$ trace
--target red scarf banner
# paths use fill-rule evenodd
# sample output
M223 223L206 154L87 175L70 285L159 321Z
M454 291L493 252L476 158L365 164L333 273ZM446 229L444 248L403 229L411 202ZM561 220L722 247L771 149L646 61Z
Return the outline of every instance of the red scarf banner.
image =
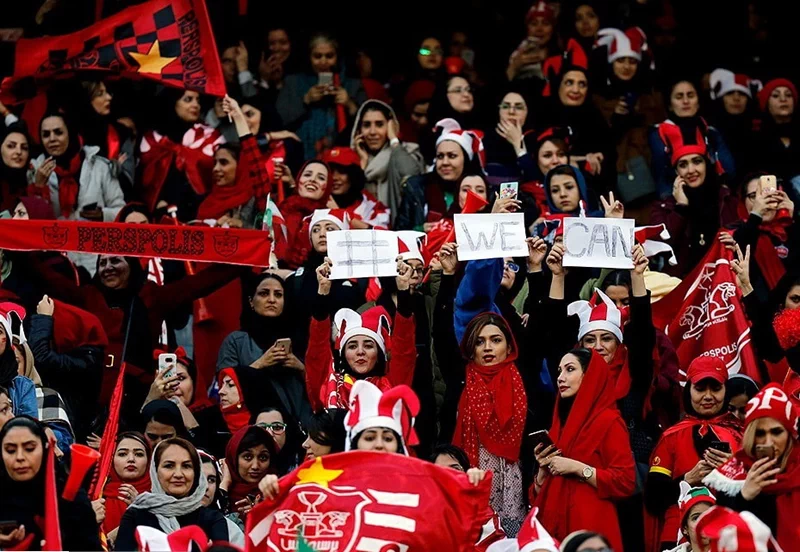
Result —
M255 230L212 228L204 226L171 226L144 224L107 223L75 221L13 220L0 220L0 249L27 251L45 250L139 257L158 257L163 259L234 264L249 266L269 266L270 244L268 233Z
M716 237L710 250L699 264L681 283L665 297L653 304L653 320L656 327L661 329L668 335L675 347L681 365L680 376L685 381L685 370L694 359L702 355L720 357L726 364L730 375L740 373L749 376L760 385L764 383L751 343L750 326L741 301L741 293L736 284L736 277L731 268L732 252L725 248Z

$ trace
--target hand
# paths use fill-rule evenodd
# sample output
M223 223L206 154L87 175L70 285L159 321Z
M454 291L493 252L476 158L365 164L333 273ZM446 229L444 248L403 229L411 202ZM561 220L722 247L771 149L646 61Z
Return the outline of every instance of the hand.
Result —
M635 267L631 270L632 274L640 276L643 275L649 264L649 260L645 254L643 246L640 244L635 244L632 253L632 260Z
M325 85L315 85L310 88L306 94L303 99L305 104L309 104L318 102L324 98L328 87Z
M223 458L220 463L221 479L219 486L221 489L227 492L230 487L232 483L232 477L229 468L225 459Z
M332 195L328 198L326 205L327 209L338 209L339 207Z
M285 164L281 162L282 163L274 163L274 178L281 180L285 184L291 188L295 188L295 180L289 167Z
M41 300L37 305L37 314L48 316L53 316L54 310L54 302L49 296L45 294Z
M410 265L403 260L399 255L396 259L398 275L396 277L396 284L398 291L404 291L409 289L413 271Z
M515 198L497 198L492 207L492 213L511 213L515 212L522 207L521 201L520 201Z
M744 499L748 501L755 499L763 489L777 482L774 478L781 471L777 464L777 459L763 458L754 463L747 475L741 494Z
M46 187L48 184L50 176L56 168L56 161L52 157L48 157L36 170L34 180L35 187Z
M614 113L620 115L625 115L629 114L629 107L623 96L621 97L615 106Z
M443 272L446 275L454 275L458 266L457 250L458 244L451 242L443 245L438 253Z
M387 137L390 142L395 139L398 139L399 127L399 123L393 116L387 126Z
M355 145L355 149L361 161L362 169L366 166L366 162L367 162L369 158L369 154L367 150L364 136L359 131L356 136L354 141Z
M551 249L546 259L546 263L554 277L563 277L565 273L565 269L563 266L564 246L560 243L555 243Z
M240 218L232 217L225 215L217 220L217 225L221 227L226 226L230 228L243 228L243 222Z
M785 191L781 190L777 190L773 195L778 201L777 210L786 209L789 213L789 217L793 219L794 209L794 204Z
M480 482L484 480L487 471L477 468L470 468L466 473L470 483L474 486L478 486Z
M549 471L552 475L565 476L581 475L584 467L584 464L573 459L556 456L550 460L548 467Z
M222 101L222 109L225 115L229 115L232 119L235 118L240 118L244 120L244 116L240 107L237 101L226 94Z
M89 221L102 222L103 220L103 209L97 207L93 209L89 209L83 208L79 213L80 217Z
M279 83L283 77L283 63L286 58L283 54L272 54L268 57L262 51L259 67L259 72L264 80L271 84Z
M692 469L684 475L684 480L693 487L701 485L702 479L712 471L713 467L704 460L700 460Z
M496 128L496 132L510 144L518 155L524 150L522 130L518 122L508 122L500 120Z
M129 484L121 484L118 499L130 506L139 494L135 487Z
M331 273L332 261L327 257L325 257L323 264L318 267L316 271L318 286L318 295L327 295L330 293L331 285L330 277Z
M736 242L731 233L723 231L724 232L720 232L718 239L725 247L725 248L735 252Z
M302 361L297 357L293 354L288 354L286 359L283 364L285 366L300 371L304 371L305 367Z
M172 397L176 388L177 388L179 375L178 376L173 369L173 374L168 378L164 376L171 370L166 370L162 371L157 371L153 383L151 384L145 404L154 400L164 399L168 399Z
M249 513L252 509L259 501L259 497L252 501L249 497L246 497L234 503L234 507L241 517L243 517Z
M556 448L555 445L549 445L545 448L542 443L539 443L534 450L535 459L540 468L547 468L552 460L554 458L561 455L561 451Z
M619 200L615 200L613 192L609 192L609 198L607 201L601 194L600 198L605 214L605 218L617 218L619 219L624 218L624 205Z
M96 519L96 522L99 526L104 520L106 515L105 502L105 498L100 498L102 499L95 500L91 502L92 508L94 511Z
M273 344L254 364L253 367L257 369L261 369L283 364L288 360L288 355L283 347L277 347L277 344Z
M730 265L732 270L737 275L737 284L744 295L748 295L753 289L751 282L749 273L750 263L750 253L751 255L750 245L745 246L747 247L744 256L738 243L735 246L735 250L736 258L732 260Z
M268 474L259 482L258 487L261 494L266 500L274 500L280 492L279 485L279 481L277 476L273 474Z
M343 87L339 87L334 89L334 99L335 103L339 105L343 105L348 103L350 99L347 90Z
M604 154L597 152L599 153L587 153L585 156L590 168L589 172L593 175L600 175L602 168L602 163L604 159Z
M87 436L86 442L87 446L96 450L100 450L102 438L94 433Z
M0 549L10 549L25 539L26 533L24 525L21 525L9 533L0 533Z
M293 140L297 142L302 142L298 135L293 132L286 130L280 130L278 131L274 131L269 133L270 140L285 140L289 139Z
M0 103L0 116L5 117L10 113L10 112L6 106L1 102Z
M778 200L777 193L773 193L765 194L760 185L757 190L751 211L751 213L763 218L767 212L776 210L778 205Z
M547 245L543 238L537 237L525 238L528 248L528 259L527 263L529 272L536 272L541 271L541 265L547 253Z
M242 72L248 70L249 62L249 58L248 51L243 41L240 41L238 46L235 50L235 60L238 72Z
M732 453L723 452L713 448L707 448L703 456L703 460L708 464L714 468L719 468L729 460L733 455Z
M46 435L48 439L49 444L53 447L55 457L59 460L63 458L64 454L62 450L58 447L57 442L57 438L53 430L49 426L45 426L44 430Z
M686 181L682 177L678 176L675 180L673 186L673 195L678 205L687 206L689 205L689 200L685 193L684 188L686 185Z

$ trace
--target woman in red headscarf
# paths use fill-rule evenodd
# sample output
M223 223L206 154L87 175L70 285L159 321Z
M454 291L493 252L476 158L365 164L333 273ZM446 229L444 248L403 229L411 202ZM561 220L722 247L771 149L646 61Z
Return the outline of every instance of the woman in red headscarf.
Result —
M220 370L217 376L219 389L219 407L228 430L233 433L248 425L251 417L251 414L245 403L244 393L237 374L234 368L229 368L231 367Z
M616 407L616 394L614 381L611 377L608 363L596 352L581 348L572 350L562 358L558 371L558 394L549 438L553 443L540 442L534 449L539 468L534 481L535 506L539 507L539 519L555 538L563 539L572 532L580 529L600 532L608 537L614 551L622 552L622 538L615 501L633 495L636 485L635 466L626 425Z
M273 471L271 467L272 460L277 453L275 443L269 432L260 426L252 425L245 425L235 432L227 445L225 455L225 465L219 489L228 495L228 512L236 512L243 518L254 505L259 492L258 485L262 478Z

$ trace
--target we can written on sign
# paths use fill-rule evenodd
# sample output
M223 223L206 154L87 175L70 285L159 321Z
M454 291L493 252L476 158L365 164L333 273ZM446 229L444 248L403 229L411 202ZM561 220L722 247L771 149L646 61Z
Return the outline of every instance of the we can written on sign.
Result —
M522 256L527 256L528 252L525 238L524 215L520 213L500 213L498 214L455 214L454 221L456 240L458 247L458 259L461 261Z
M634 244L634 235L635 221L631 219L570 217L564 219L564 244L565 252L562 263L566 267L590 267L620 269L633 269L632 252Z
M398 237L394 232L377 230L346 230L327 232L327 238L328 256L333 263L330 279L340 279L397 276Z

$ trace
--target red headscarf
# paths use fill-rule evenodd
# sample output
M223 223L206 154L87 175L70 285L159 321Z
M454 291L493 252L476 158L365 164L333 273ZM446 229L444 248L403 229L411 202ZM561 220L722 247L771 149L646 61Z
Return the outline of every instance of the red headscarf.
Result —
M234 182L230 185L220 186L212 183L210 193L198 207L197 219L216 219L222 216L228 211L244 204L254 197L253 183L249 177L252 168L245 155L240 154L237 163L237 168ZM232 156L235 155L229 148L225 148ZM217 148L214 155L221 149Z
M23 203L28 214L29 219L34 220L55 220L55 215L51 204L40 197L34 196L27 196L19 198L19 202Z
M457 423L453 440L455 445L460 446L466 451L473 465L478 465L480 447L482 446L490 453L513 462L518 460L527 411L527 398L521 377L514 362L518 355L518 348L508 324L503 320L507 335L512 336L509 345L511 349L506 359L502 362L489 366L481 366L470 359L466 367L466 385L459 402Z
M269 432L261 427L253 425L246 425L235 432L227 444L225 454L225 459L231 478L231 485L228 491L229 499L229 503L232 509L235 503L251 494L258 494L258 482L254 483L249 483L244 480L239 473L238 466L238 456L240 452L240 447L245 436L252 432L257 434L267 445L270 456L270 468L267 473L273 473L271 466L277 453L274 441Z
M770 235L776 237L781 243L785 243L788 239L787 229L793 222L786 209L780 209L776 213L774 218L768 222L762 222L759 226L759 234L755 254L755 260L769 288L773 290L785 273L785 269L776 251ZM738 206L738 213L743 221L747 221L749 214L743 197Z
M132 481L122 481L114 468L109 471L109 479L106 483L103 489L103 497L105 500L106 515L103 524L103 528L106 533L119 527L121 519L127 508L128 504L119 499L121 485L126 484L132 485L136 490L140 494L151 491L151 482L149 472L150 455L151 453L150 448L143 436L134 432L130 432L120 435L121 439L133 439L140 442L145 450L147 455L147 461L144 472L142 476ZM113 453L116 455L116 446Z
M240 400L238 404L225 407L220 406L220 410L228 428L233 433L248 425L251 415L244 401L244 397L242 387L239 382L237 374L233 368L224 368L218 374L218 383L221 388L226 375L231 378L239 393Z

